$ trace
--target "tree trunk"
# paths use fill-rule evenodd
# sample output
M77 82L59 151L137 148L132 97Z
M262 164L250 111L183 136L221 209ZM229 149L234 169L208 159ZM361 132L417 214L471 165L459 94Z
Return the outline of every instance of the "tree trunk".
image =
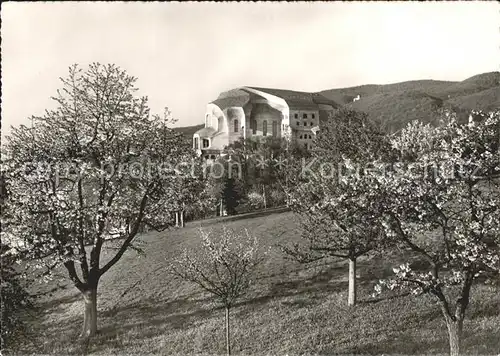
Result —
M184 220L184 210L181 210L180 213L180 226L181 228L185 227Z
M266 192L265 185L263 185L263 197L264 209L267 209L267 205Z
M221 199L220 204L220 215L222 218L223 214L223 210L224 212L223 205L223 199Z
M131 230L131 220L132 219L128 218L126 220L127 229L127 233L130 234Z
M179 215L178 211L175 211L175 226L178 227L179 227Z
M446 321L448 331L449 339L450 352L450 356L458 356L460 352L460 348L462 333L463 323L463 319L457 320L451 320L451 318L447 318Z
M81 336L84 337L90 337L95 335L97 330L97 284L95 288L91 288L83 292L84 306L84 319L83 328Z
M356 304L356 259L354 256L353 258L349 258L349 267L348 288L348 306L352 306Z
M229 313L229 309L227 306L225 309L225 322L226 340L226 354L229 356L231 351L230 348L230 332Z

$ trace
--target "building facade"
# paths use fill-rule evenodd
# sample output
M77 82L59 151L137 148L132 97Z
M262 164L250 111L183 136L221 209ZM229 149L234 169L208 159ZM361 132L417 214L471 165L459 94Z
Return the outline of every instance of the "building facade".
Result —
M252 87L242 87L221 93L217 99L207 105L205 116L205 127L197 131L193 136L193 147L198 154L208 159L214 159L228 145L241 139L266 137L270 136L288 139L307 149L311 147L315 134L322 121L326 120L330 113L340 106L333 101L328 99L320 94L276 89L271 89Z

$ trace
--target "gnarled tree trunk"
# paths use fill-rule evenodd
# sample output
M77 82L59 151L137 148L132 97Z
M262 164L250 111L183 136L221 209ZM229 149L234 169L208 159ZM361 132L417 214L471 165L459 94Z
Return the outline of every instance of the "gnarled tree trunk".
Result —
M349 258L349 268L348 287L348 306L352 306L356 304L356 257L353 257Z
M84 304L84 319L82 332L80 337L91 337L95 335L97 331L97 283L94 284L96 285L89 288L82 292L83 296Z

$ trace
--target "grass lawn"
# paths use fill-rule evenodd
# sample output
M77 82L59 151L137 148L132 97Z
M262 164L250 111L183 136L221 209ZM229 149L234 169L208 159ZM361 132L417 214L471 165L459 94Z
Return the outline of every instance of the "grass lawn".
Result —
M446 354L448 350L446 328L437 305L428 297L393 296L371 297L376 279L391 274L392 266L399 262L397 256L365 258L358 263L359 289L359 304L352 308L347 308L347 263L339 260L323 261L308 266L287 260L278 249L273 249L259 271L258 278L249 295L232 311L232 348L234 353L249 354L376 354ZM50 289L57 283L65 287L46 296L40 302L40 310L33 318L30 337L19 348L18 353L49 354L114 354L118 353L205 354L224 353L224 310L214 304L210 296L201 292L193 285L175 280L165 272L165 258L175 255L185 247L196 246L200 222L188 224L184 229L142 235L146 257L130 250L101 280L99 288L99 335L89 342L80 341L77 336L81 329L83 304L75 287L58 282L45 286ZM464 326L464 354L500 354L500 292L493 287L476 285L472 293L472 300ZM292 212L227 222L229 226L236 229L246 228L268 245L297 240L300 235ZM221 224L211 224L206 228L219 229Z

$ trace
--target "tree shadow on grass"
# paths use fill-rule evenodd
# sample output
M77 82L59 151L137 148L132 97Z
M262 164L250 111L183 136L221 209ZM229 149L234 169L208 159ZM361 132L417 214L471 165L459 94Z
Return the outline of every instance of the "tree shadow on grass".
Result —
M82 298L80 293L75 293L67 295L57 298L55 298L41 302L37 303L37 308L41 310L49 311L63 304L70 304L75 302Z
M389 342L383 342L367 343L361 344L349 349L348 353L359 354L368 354L372 355L383 354L414 355L420 355L429 354L429 350L433 350L432 355L447 355L448 353L446 342L444 339L434 340L427 340L422 338L409 336L410 335L400 335L396 337L391 338Z
M383 301L392 300L409 296L412 293L408 292L404 292L400 293L391 295L387 295L376 298L372 298L364 300L360 300L359 303L364 304L375 304Z
M147 298L135 303L129 304L122 306L116 306L103 311L101 314L104 317L115 317L120 314L126 314L130 316L144 315L148 315L156 313L160 311L166 313L171 313L180 310L191 309L210 300L206 298L201 298L197 299L193 297L197 294L189 294L180 298L159 300L154 298Z
M45 302L39 305L40 315L35 315L32 321L32 326L29 338L18 351L24 354L45 354L50 353L83 354L112 349L125 349L129 339L121 336L129 333L139 340L161 334L169 330L188 328L193 322L206 318L213 310L206 306L210 300L204 299L194 299L189 296L172 300L160 300L146 299L141 302L98 311L98 328L97 335L90 339L79 338L84 316L78 315L65 316L57 310L58 306L75 302L80 298L80 294L76 293ZM44 320L42 313L50 316L48 320Z
M445 329L436 329L432 338L425 337L417 332L412 334L408 333L388 336L390 341L386 342L371 342L357 345L344 351L347 353L364 354L389 354L412 355L430 354L435 355L449 355L449 343L447 334ZM488 355L498 354L500 347L500 340L494 332L488 333L473 333L467 329L467 321L464 326L464 331L461 351L464 355L471 354Z
M40 310L38 315L33 315L30 321L30 327L25 336L22 343L17 346L16 351L17 354L46 354L60 351L69 354L80 353L79 346L76 342L77 336L81 330L82 319L75 317L61 318L57 317L57 321L53 320L48 322L43 320L42 313L47 313L47 310Z
M303 306L315 304L314 300L324 294L337 293L346 290L348 282L338 279L339 275L343 273L342 266L332 266L323 269L319 272L307 277L284 280L271 283L267 286L265 294L259 293L254 293L254 295L236 304L235 307L244 306L255 306L265 304L274 299L278 299L290 297L300 297L295 301L284 301L285 304Z
M130 347L128 343L134 341L123 341L136 339L143 340L177 330L186 330L200 322L212 316L217 315L222 307L214 303L214 298L195 299L191 295L173 300L157 300L152 298L144 300L134 304L119 306L101 312L99 324L102 325L99 335L93 340L89 347L90 352L97 352L116 347L121 348ZM343 266L331 266L309 277L293 279L274 283L269 286L265 295L259 293L255 296L242 301L233 306L236 308L242 306L254 306L268 303L271 299L295 296L299 298L295 301L288 300L287 303L300 307L314 303L315 296L319 294L325 294L342 291L347 288L347 281L338 281L339 274L344 274ZM121 336L126 334L126 338Z
M348 286L348 266L342 261L337 261L319 266L321 271L314 273L311 271L307 271L309 275L302 278L290 278L285 275L280 275L285 280L268 283L267 294L256 296L241 302L237 305L261 304L268 303L271 299L298 296L303 296L302 301L298 304L304 305L303 299L308 298L315 299L322 295L329 294L347 292ZM374 284L375 280L386 277L392 274L392 270L388 267L384 266L378 268L374 270L372 261L364 261L359 264L358 269L359 275L357 279L358 289L370 286ZM361 297L358 292L358 303L376 303L383 300L404 297L410 293L404 293L375 299L371 297L365 298ZM306 271L305 269L296 271L296 274ZM276 280L279 275L273 275L272 279Z
M116 347L121 348L127 347L134 339L142 340L165 334L174 330L182 330L187 329L201 320L205 319L213 313L215 308L207 307L211 300L209 299L194 299L187 295L186 297L173 300L162 300L148 299L135 304L118 307L103 311L100 315L101 319L101 327L98 335L91 342L89 346L89 352L97 352ZM128 335L124 339L122 335Z

